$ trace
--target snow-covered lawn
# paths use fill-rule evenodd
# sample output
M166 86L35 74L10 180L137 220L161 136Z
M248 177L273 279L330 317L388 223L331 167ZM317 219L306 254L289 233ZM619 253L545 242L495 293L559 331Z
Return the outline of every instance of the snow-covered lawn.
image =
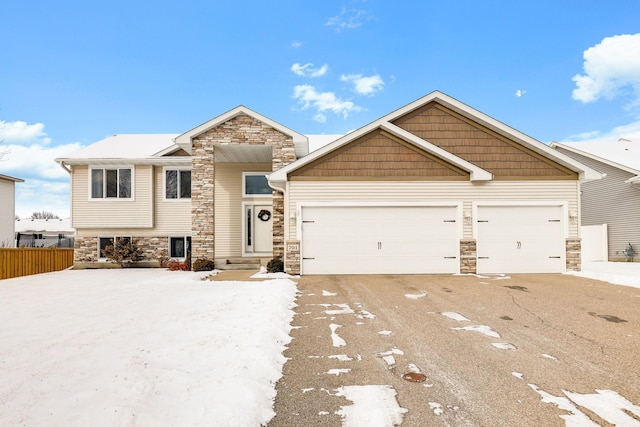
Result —
M259 426L272 418L275 384L280 377L285 359L282 353L288 343L296 294L296 283L286 278L253 282L216 282L200 280L206 273L174 272L156 269L66 271L0 281L0 426Z
M586 262L582 264L582 271L569 273L574 275L608 282L614 284L640 288L640 262Z

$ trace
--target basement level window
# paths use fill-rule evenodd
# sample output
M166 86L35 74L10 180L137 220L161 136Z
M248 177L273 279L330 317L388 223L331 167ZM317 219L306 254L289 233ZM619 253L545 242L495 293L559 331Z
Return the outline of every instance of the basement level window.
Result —
M266 178L267 172L243 172L243 196L247 197L266 196L271 196L273 191L269 186Z

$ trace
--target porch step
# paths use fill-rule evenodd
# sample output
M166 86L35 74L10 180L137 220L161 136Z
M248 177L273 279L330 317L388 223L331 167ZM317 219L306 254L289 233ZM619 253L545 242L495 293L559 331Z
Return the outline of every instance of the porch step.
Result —
M261 265L260 259L248 258L230 258L228 259L220 259L214 260L215 268L221 270L259 270Z

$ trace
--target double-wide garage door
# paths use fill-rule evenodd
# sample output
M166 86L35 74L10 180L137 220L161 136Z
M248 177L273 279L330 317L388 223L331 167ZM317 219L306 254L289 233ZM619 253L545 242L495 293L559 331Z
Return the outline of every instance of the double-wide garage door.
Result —
M302 207L302 248L301 261L303 274L403 274L456 273L459 269L459 235L456 215L457 209L453 206L339 206L312 207Z
M425 274L458 273L460 266L460 241L461 229L458 219L456 206L306 206L302 208L301 241L301 254L302 274ZM564 271L565 256L563 212L561 206L478 206L475 233L477 248L477 273L558 273Z

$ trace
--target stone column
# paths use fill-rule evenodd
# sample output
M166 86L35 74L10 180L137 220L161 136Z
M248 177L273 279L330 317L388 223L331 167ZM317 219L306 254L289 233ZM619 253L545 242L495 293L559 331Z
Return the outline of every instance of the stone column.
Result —
M460 240L460 272L463 274L477 274L477 245L476 240Z
M566 241L566 267L567 271L581 271L581 238L567 238Z
M192 192L191 196L192 210L192 242L191 247L192 261L202 258L214 260L215 254L215 241L214 212L215 177L214 145L195 137L192 143Z

